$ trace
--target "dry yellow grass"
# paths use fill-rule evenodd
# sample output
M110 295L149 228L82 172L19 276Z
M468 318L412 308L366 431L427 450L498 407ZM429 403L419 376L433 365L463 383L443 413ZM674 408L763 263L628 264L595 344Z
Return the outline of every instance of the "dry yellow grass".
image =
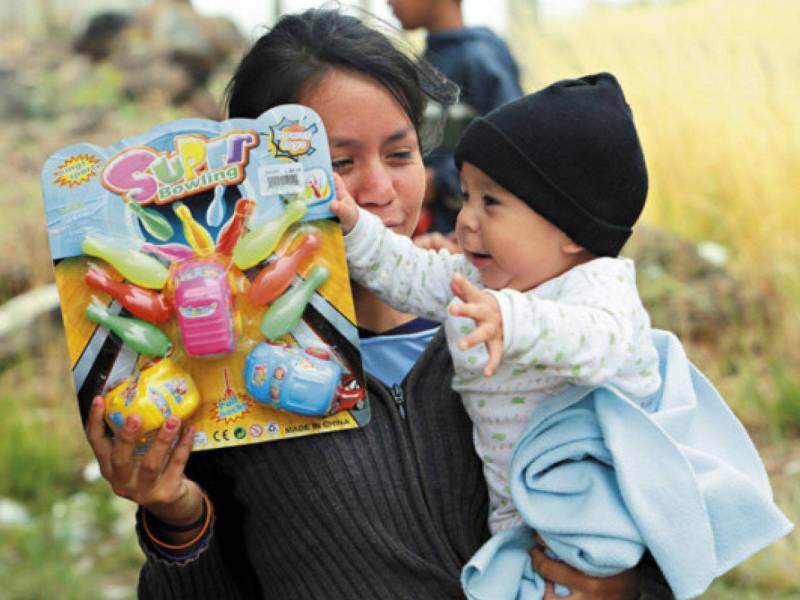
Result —
M637 120L651 175L651 192L643 219L697 240L714 240L730 248L733 270L751 284L779 291L796 316L800 304L800 214L797 197L800 181L800 80L797 75L800 40L795 29L800 20L800 3L793 0L696 0L622 10L596 10L580 18L544 21L538 29L525 14L514 20L510 34L514 51L523 67L525 89L533 90L558 79L604 70L614 72L622 83Z

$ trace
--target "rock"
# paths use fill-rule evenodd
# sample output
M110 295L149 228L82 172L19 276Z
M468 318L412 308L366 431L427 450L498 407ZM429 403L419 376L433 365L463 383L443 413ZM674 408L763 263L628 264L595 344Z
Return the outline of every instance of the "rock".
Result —
M9 65L4 64L0 64L0 120L10 119L25 115L27 113L25 99L26 91L19 79L17 69Z
M0 306L0 359L17 352L29 348L36 343L36 339L31 335L31 324L41 317L58 318L59 299L55 284L49 284L44 286L31 290L13 298Z
M233 56L238 56L244 48L245 40L231 20L219 17L206 17L196 12L189 2L168 1L151 4L131 13L100 12L89 20L86 29L72 42L75 50L90 56L95 60L107 59L123 72L124 92L133 99L160 96L175 104L183 103L206 85L215 70Z
M130 13L119 11L104 11L95 14L89 18L74 39L72 46L76 53L88 55L92 59L96 61L107 58L111 53L120 34L130 25L132 18Z
M113 58L117 67L121 69L125 74L123 86L123 93L132 99L148 99L161 98L163 103L182 103L194 93L195 85L190 74L181 66L162 57L131 54Z

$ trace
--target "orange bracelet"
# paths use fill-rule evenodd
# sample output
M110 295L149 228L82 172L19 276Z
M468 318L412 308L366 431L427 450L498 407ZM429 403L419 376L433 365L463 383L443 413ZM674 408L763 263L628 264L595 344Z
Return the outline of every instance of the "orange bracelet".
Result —
M174 545L165 543L156 538L150 529L147 520L147 510L143 508L141 517L143 529L152 542L163 548L171 550L184 550L196 544L201 540L208 530L212 519L213 508L206 494L203 492L203 498L206 515L205 520L198 534L190 541L180 545Z

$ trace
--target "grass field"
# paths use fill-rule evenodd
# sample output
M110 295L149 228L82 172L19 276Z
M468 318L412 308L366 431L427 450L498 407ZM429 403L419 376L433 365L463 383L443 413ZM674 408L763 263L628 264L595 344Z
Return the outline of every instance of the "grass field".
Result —
M728 250L730 270L744 288L772 307L770 322L723 329L714 339L688 345L691 356L716 384L755 437L771 476L777 501L793 521L800 521L800 348L800 211L796 208L800 180L800 38L796 33L800 4L794 0L690 0L628 9L598 10L577 19L545 21L536 25L518 1L509 34L513 49L523 67L525 89L532 90L554 80L602 70L613 71L622 82L636 117L651 175L651 193L643 220L697 242L714 241ZM112 498L104 482L96 480L75 407L62 333L56 325L43 324L31 333L39 340L28 354L0 361L0 600L51 598L133 598L140 553L132 537L131 505ZM65 89L59 71L37 83L40 111L34 119L0 125L0 210L4 216L0 221L0 303L16 291L52 281L38 181L40 167L52 150L83 139L104 145L186 112L129 103L114 93L115 72L100 69L78 89ZM800 534L794 533L756 556L715 583L705 597L715 599L800 599ZM85 114L111 105L99 129L83 130ZM64 102L70 110L55 110Z

